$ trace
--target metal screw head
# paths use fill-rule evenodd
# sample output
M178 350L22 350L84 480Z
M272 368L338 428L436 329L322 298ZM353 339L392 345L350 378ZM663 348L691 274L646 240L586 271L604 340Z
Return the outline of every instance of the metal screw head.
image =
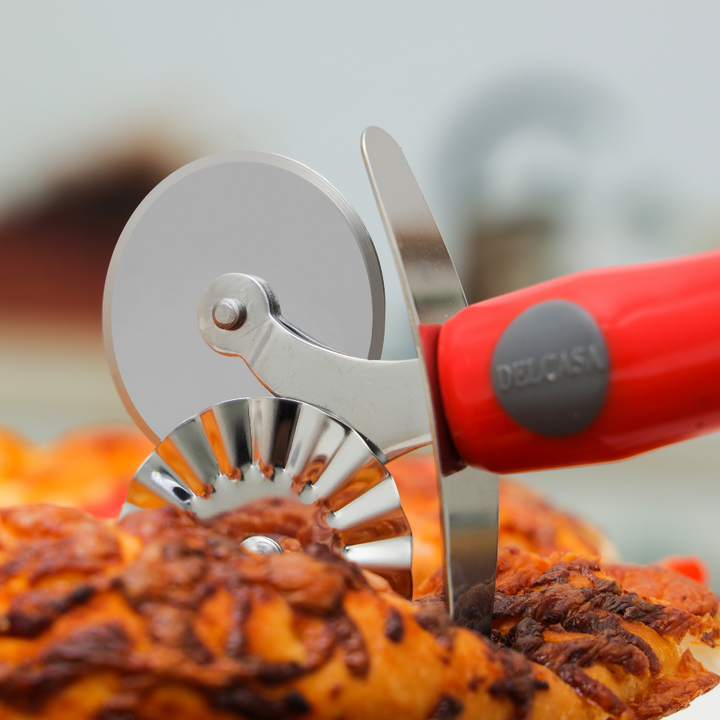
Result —
M251 552L259 554L265 554L278 553L283 554L283 548L274 540L266 536L259 535L257 536L250 536L241 542L241 546Z
M213 320L218 327L225 330L235 330L242 326L247 318L247 310L244 304L236 298L226 298L219 299L215 304L212 312Z

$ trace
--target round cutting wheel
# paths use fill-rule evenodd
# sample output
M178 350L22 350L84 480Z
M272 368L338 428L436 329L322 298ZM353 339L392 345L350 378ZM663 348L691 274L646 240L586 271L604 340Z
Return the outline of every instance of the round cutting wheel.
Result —
M122 514L168 503L206 520L265 497L294 497L302 503L318 505L316 520L319 536L344 557L387 578L398 592L410 597L412 540L394 480L360 435L348 426L311 405L294 400L268 397L231 400L210 408L177 427L159 445L135 473Z
M308 168L287 158L261 152L239 152L205 157L182 168L164 180L140 204L123 231L111 261L105 291L103 318L106 351L115 383L129 413L154 443L197 412L228 399L269 394L241 359L218 355L203 341L198 328L197 314L200 297L211 281L223 273L238 272L258 276L270 285L280 304L285 319L321 344L350 355L379 358L384 334L384 291L380 267L372 242L359 216L333 186Z

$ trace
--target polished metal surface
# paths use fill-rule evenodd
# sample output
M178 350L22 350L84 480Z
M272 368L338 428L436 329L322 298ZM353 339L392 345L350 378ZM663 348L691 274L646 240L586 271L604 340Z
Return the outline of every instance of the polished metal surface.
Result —
M240 543L240 545L249 551L258 554L283 554L283 550L280 544L270 537L259 535L255 535L247 538Z
M241 326L247 318L247 310L241 302L233 298L221 298L214 306L212 310L212 316L213 320L218 327L225 330L234 330Z
M457 621L467 620L467 610L472 609L474 627L490 634L497 555L498 520L498 479L496 475L466 466L458 458L443 422L443 413L437 388L438 381L433 372L438 332L441 325L465 307L467 303L450 256L422 193L400 147L385 131L372 126L363 133L362 151L380 212L392 247L412 322L418 356L423 358L423 373L439 476L445 551L446 594L449 611Z
M245 366L210 350L197 331L197 306L203 292L212 279L232 271L262 276L282 298L287 319L321 344L358 357L380 358L384 330L385 308L381 270L372 242L359 216L331 184L305 166L283 157L259 152L237 152L207 157L186 165L164 180L144 199L123 230L108 270L103 311L105 346L111 371L121 398L139 427L156 443L197 411L233 397L260 396L268 393ZM227 308L218 308L217 316L223 321Z
M241 356L261 382L277 396L292 398L313 404L337 416L370 441L384 456L383 460L390 459L432 442L419 360L391 361L369 360L335 352L312 341L283 321L276 296L262 279L238 273L230 273L214 279L203 293L198 310L200 333L210 347L220 354ZM228 330L219 327L214 319L214 310L219 302L232 300L241 303L246 310L246 318L238 329ZM230 382L226 390L228 395L237 395L236 383Z
M412 540L395 483L377 456L355 430L312 405L289 399L269 397L231 400L215 405L175 428L138 469L131 483L122 516L146 507L171 504L201 518L209 518L264 497L294 496L303 504L317 504L318 534L341 555L387 578L397 592L409 597L412 591L411 568Z

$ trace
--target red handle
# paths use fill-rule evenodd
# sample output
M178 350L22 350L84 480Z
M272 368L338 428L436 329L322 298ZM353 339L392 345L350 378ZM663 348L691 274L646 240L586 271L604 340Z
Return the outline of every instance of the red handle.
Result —
M447 423L458 452L468 464L503 473L604 462L624 458L653 448L712 431L720 427L720 250L695 256L631 267L587 271L561 278L468 307L443 325L438 342L438 373ZM551 394L573 382L601 382L605 363L609 363L606 388L594 418L586 428L567 434L550 427L550 435L538 430L538 407L526 409L523 394L525 386L544 396L548 418L557 410ZM532 323L533 315L563 300L581 308L593 318L604 340L606 356L586 338L575 342L569 335L565 346L548 351L545 326ZM507 340L513 321L530 329L526 343ZM509 416L505 393L517 396L520 410ZM541 349L535 355L526 348L535 341ZM516 360L507 360L514 346L520 347ZM521 323L518 315L533 308Z

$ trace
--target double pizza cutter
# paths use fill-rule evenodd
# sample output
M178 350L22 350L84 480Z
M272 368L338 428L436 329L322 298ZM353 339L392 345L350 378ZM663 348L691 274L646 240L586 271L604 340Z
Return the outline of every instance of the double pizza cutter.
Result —
M400 274L414 331L418 359L380 361L385 309L382 276L373 244L360 218L335 188L307 167L283 157L257 152L227 153L197 160L169 176L141 203L122 233L110 265L104 301L105 344L115 383L130 414L157 446L133 477L123 514L171 503L203 519L266 496L290 496L319 508L318 518L332 546L347 559L386 577L399 593L411 595L411 535L387 461L431 443L437 460L444 543L447 610L458 619L472 615L474 627L489 633L497 550L499 473L585 464L617 459L720 428L720 252L621 269L588 271L552 281L468 307L452 261L402 150L388 134L374 126L363 133L362 153ZM271 536L246 540L257 551L280 551Z

